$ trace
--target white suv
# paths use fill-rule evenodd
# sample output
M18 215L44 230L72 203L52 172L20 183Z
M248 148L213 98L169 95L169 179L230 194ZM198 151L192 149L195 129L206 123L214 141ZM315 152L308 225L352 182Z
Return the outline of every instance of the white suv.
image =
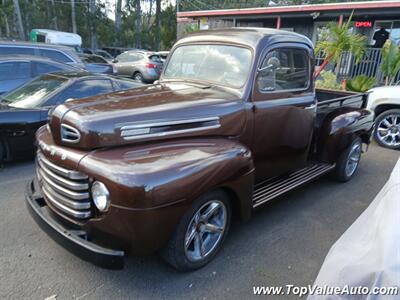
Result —
M393 149L400 149L400 86L390 86L386 87L380 87L371 89L368 98L368 104L367 108L375 112L376 119L375 122L375 126L374 137L378 144L385 147Z

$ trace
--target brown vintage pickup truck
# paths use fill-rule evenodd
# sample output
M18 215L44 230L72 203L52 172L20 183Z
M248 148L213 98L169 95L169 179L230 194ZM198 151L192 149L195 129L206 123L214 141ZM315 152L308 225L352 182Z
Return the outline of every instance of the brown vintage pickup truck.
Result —
M365 109L366 95L314 90L313 74L314 68L313 46L309 39L297 34L267 29L236 28L195 33L178 41L172 50L160 80L154 85L69 102L59 106L49 115L49 124L38 131L37 176L27 187L26 200L30 212L39 225L61 244L84 259L109 268L121 268L125 255L160 253L170 265L180 270L192 270L205 265L215 256L225 240L232 217L248 220L255 208L327 173L341 181L347 181L355 174L364 144L369 145L374 115Z

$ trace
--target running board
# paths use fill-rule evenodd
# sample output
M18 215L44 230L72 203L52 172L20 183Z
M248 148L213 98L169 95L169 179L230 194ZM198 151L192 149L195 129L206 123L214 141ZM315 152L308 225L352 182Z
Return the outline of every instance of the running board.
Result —
M296 171L288 174L284 176L280 176L267 180L256 185L253 194L253 206L254 208L293 189L313 180L322 175L332 170L336 164L318 163Z

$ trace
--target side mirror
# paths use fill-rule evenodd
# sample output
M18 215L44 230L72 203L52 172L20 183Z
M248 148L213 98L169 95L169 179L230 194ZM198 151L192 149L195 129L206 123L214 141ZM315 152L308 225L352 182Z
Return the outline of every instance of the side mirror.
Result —
M279 59L275 57L271 57L267 62L267 64L266 66L259 69L259 71L274 70L278 69L280 66L280 61Z
M119 61L117 59L113 59L112 62L113 63L117 63Z

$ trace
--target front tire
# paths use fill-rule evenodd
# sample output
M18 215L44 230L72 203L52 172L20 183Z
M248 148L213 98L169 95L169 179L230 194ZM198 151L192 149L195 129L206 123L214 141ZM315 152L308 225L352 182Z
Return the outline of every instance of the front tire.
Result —
M377 143L382 146L387 148L394 149L400 149L400 109L392 109L382 113L377 117L375 122L376 126L374 133L374 138Z
M203 267L213 259L220 249L228 233L231 219L231 204L229 199L223 191L218 190L205 194L204 196L197 199L184 215L171 238L162 253L163 258L172 266L179 271L191 271Z
M362 140L358 137L354 139L350 146L346 148L340 156L336 164L335 169L333 173L333 178L341 182L346 182L350 180L355 174L359 164L361 158L362 148Z

